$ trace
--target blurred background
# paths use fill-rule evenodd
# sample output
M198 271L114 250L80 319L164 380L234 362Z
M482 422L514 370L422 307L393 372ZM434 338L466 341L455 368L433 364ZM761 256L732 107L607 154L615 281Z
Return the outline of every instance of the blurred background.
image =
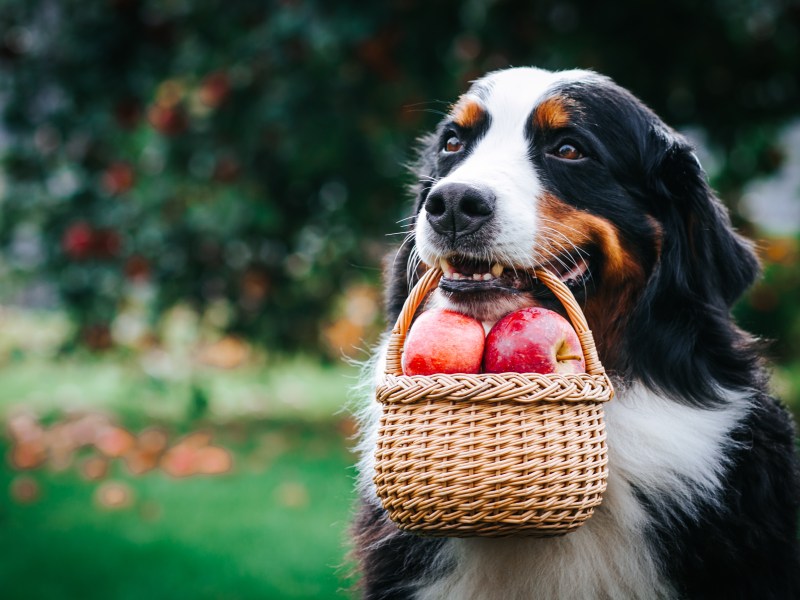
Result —
M347 598L352 583L345 533L353 499L352 419L343 407L358 370L347 359L361 359L382 328L379 287L382 256L402 239L407 206L405 163L413 158L414 139L432 126L472 78L511 65L598 69L635 93L697 145L702 162L739 228L757 241L765 276L735 308L741 325L771 340L774 390L800 413L800 7L796 0L732 0L659 2L495 1L490 0L357 2L203 0L3 0L0 4L0 498L0 588L8 598Z

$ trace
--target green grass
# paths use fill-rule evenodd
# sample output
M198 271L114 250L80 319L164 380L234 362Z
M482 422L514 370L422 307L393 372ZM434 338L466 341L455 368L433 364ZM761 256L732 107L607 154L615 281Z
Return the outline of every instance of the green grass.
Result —
M5 466L0 471L0 585L4 598L98 598L344 598L345 531L351 504L351 460L338 433L297 424L290 429L251 425L234 433L217 429L215 441L235 450L235 471L222 476L173 479L158 471L134 478L118 463L110 477L131 486L133 502L125 508L103 508L95 497L101 483L85 481L72 469L60 474L41 470L22 475ZM40 486L40 498L29 505L12 500L9 492L13 478L30 477Z
M258 360L236 370L218 370L166 356L121 355L79 355L56 361L50 354L27 350L7 352L0 373L0 455L6 458L11 442L2 422L20 410L32 411L48 423L58 422L67 415L86 411L101 411L135 432L154 423L169 430L171 444L185 433L201 428L213 433L213 443L231 450L235 466L230 474L174 479L159 469L136 477L116 458L106 479L129 486L133 500L126 508L105 508L96 500L102 481L88 481L79 475L79 463L91 451L81 450L72 466L57 473L50 466L20 473L3 460L0 473L0 597L34 599L239 599L348 598L346 532L353 500L353 456L348 452L347 427L342 407L355 375L353 368L324 366L304 358ZM28 504L15 497L11 490L26 478L39 486L38 498Z

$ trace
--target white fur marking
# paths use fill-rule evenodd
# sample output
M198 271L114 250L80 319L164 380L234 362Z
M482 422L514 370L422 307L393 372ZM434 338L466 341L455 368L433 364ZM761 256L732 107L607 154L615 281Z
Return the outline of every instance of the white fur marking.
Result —
M491 247L486 249L487 255L504 264L525 268L532 268L538 225L536 203L543 188L529 156L529 144L525 137L526 122L534 108L554 85L569 80L591 78L592 74L585 71L550 72L534 68L516 68L490 74L478 83L490 85L487 97L483 101L476 95L466 94L485 106L491 118L491 124L486 134L463 162L452 172L438 181L431 191L445 184L456 182L492 189L497 199L495 220L498 233ZM433 240L424 207L417 220L416 240L420 256L428 265L438 264L441 255Z
M475 89L465 95L484 105L490 116L491 123L487 132L470 154L454 171L439 180L431 191L442 185L457 182L492 189L497 200L494 224L498 231L490 247L483 249L486 259L526 270L534 267L539 223L537 215L537 203L542 191L542 184L529 155L529 144L525 137L526 124L535 107L555 85L572 80L587 80L596 77L593 73L577 70L556 73L534 68L516 68L493 73L478 82L477 86L490 91L482 93L483 99ZM437 265L442 257L423 206L416 222L416 245L420 258L428 265ZM505 299L489 305L475 306L475 317L488 322L496 321L504 315L519 309L530 302L523 296L510 295ZM437 289L431 297L431 305L465 312L465 307L441 297Z
M357 483L357 489L361 498L377 505L380 504L373 478L375 474L375 450L377 442L381 413L381 406L374 397L375 389L384 371L388 344L388 337L386 335L369 362L365 363L362 369L360 386L355 390L356 401L360 403L356 408L355 412L359 427L359 443L356 448L359 455Z
M447 550L457 567L448 575L419 589L417 600L495 600L539 598L580 600L609 599L674 598L675 592L661 574L646 537L647 514L633 492L633 485L657 497L676 499L689 511L700 499L713 501L726 460L730 431L747 412L746 397L731 395L725 408L711 411L682 405L657 395L638 385L621 393L607 405L607 435L609 450L609 479L604 501L592 518L578 530L563 537L548 539L477 539L449 540Z

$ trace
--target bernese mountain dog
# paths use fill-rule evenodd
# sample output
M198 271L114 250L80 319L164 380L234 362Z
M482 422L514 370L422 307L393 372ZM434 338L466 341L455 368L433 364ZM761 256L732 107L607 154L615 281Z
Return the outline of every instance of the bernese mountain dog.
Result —
M422 138L415 170L415 204L406 240L387 262L387 319L393 323L410 288L429 265L441 266L444 275L428 303L480 318L487 327L511 311L533 304L559 310L553 296L531 275L535 266L549 269L570 287L584 310L617 395L606 407L609 478L603 503L580 529L554 538L426 538L399 531L387 516L375 494L373 457L380 406L368 397L362 409L358 513L352 530L364 599L521 599L800 598L800 565L797 536L800 478L793 425L785 409L771 396L758 342L732 322L731 306L758 275L759 267L752 245L733 230L726 210L713 193L692 146L633 95L602 75L582 70L551 72L535 68L513 68L487 74L460 97L433 133ZM384 357L378 350L365 387L373 388Z

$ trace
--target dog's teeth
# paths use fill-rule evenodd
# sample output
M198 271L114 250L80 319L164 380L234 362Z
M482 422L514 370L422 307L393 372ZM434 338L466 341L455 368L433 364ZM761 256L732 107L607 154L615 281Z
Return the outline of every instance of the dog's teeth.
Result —
M461 273L455 272L454 271L450 273L449 277L454 280L459 280L463 279L463 277Z
M489 281L494 279L497 277L492 273L484 273L482 278L484 282L485 281Z
M504 270L503 266L498 263L496 263L492 266L491 271L491 275L492 275L496 278L501 276Z
M442 270L445 277L449 278L453 278L454 270L449 263L446 258L440 258L440 267Z
M473 280L476 281L482 281L483 279L483 274L479 273L474 273L472 277Z

